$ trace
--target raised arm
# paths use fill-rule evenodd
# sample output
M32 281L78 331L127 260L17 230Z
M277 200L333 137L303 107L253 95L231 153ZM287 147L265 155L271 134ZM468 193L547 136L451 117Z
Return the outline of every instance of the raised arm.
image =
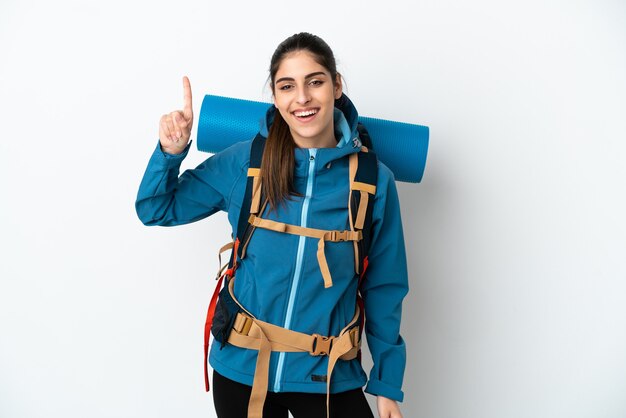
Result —
M135 204L137 215L145 225L155 225L170 226L188 223L204 218L220 210L228 211L230 196L236 182L241 176L247 153L242 152L244 145L236 144L225 150L210 157L194 169L186 171L179 176L180 166L191 145L189 141L193 124L192 96L189 78L183 77L184 109L174 111L161 117L159 125L159 141L150 159L140 185Z

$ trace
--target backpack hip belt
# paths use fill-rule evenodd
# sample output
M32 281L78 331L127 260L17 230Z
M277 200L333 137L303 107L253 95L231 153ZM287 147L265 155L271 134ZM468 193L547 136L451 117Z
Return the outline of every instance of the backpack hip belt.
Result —
M291 330L256 319L241 306L233 294L234 280L230 280L228 287L230 295L243 311L237 314L227 342L235 346L258 351L257 361L251 395L248 407L248 418L262 418L263 407L268 388L270 355L272 351L281 352L307 352L311 355L316 356L324 355L328 356L327 376L327 417L329 417L330 382L333 370L337 360L351 360L357 358L360 347L360 329L359 325L360 309L357 305L355 314L351 321L342 329L338 336L332 336L328 337L317 334L307 334Z

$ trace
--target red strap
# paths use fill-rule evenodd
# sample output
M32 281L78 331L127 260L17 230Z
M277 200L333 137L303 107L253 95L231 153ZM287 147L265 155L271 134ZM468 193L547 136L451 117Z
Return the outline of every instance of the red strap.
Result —
M212 324L214 316L218 298L224 276L223 274L219 279L215 289L209 305L205 324L204 341L204 368L205 386L207 393L209 390L208 365L208 356L209 342Z
M233 266L225 271L219 279L211 299L208 309L205 323L204 342L204 368L205 388L207 392L209 391L208 362L209 341L211 332L212 324L216 308L219 295L224 277L232 278L237 267L237 255L238 247L240 242L238 238L235 241L232 256L234 259Z

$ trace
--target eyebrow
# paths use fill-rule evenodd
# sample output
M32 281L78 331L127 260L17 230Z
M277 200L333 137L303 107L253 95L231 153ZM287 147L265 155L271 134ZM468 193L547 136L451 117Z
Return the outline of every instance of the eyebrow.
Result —
M305 76L305 79L320 75L326 75L326 73L322 71L317 72L311 73ZM295 81L295 79L291 77L282 77L275 82L275 84L277 84L283 81Z

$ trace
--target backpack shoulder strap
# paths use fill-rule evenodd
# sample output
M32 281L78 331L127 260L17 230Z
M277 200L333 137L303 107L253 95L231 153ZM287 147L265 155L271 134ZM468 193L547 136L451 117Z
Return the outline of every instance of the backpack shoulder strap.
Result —
M236 256L242 259L245 255L245 249L254 229L248 222L250 214L258 214L260 210L261 194L260 168L266 139L261 134L257 134L251 144L250 155L250 161L247 176L248 174L246 188L240 212L235 240L239 242Z
M364 146L369 150L373 150L373 143L371 138L367 130L364 125L360 122L358 122L357 125L357 130L359 137L359 139Z
M362 231L362 239L355 243L355 271L362 276L367 266L367 258L370 246L371 238L371 233L372 215L378 175L378 162L376 154L363 147L361 151L351 156L350 163L350 223L351 229L358 231Z

